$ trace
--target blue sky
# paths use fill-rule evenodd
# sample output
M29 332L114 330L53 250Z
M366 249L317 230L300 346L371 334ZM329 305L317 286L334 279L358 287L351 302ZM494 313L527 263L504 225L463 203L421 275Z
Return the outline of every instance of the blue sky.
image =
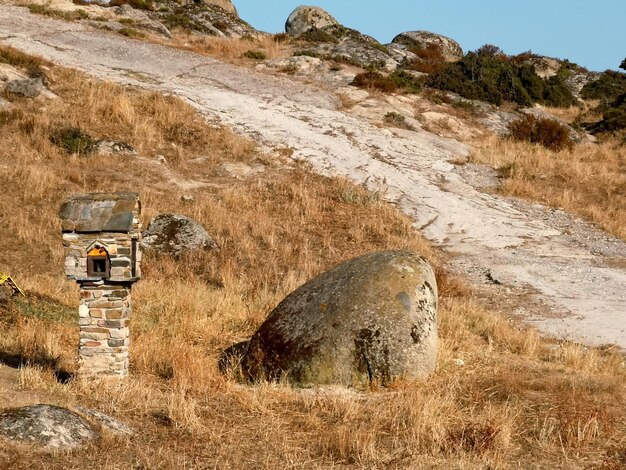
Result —
M334 1L326 0L306 4L319 6L327 10L341 23L375 37L383 43L389 42L397 33L412 30L426 30L446 35L458 41L465 51L475 49L486 43L495 44L511 55L529 50L539 54L568 59L592 70L616 69L626 56L626 0L399 0L395 1L353 0ZM233 0L241 17L259 29L270 32L283 32L285 20L293 9L302 3L298 1L284 0L271 0L267 2L256 0Z

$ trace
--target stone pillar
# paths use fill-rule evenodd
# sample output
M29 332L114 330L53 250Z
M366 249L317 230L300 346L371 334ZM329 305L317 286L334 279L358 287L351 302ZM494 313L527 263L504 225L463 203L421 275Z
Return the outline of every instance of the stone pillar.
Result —
M101 281L80 283L80 302L79 313L80 335L79 358L80 365L79 374L84 377L95 376L109 376L122 378L128 375L128 354L130 341L129 326L131 310L131 284L111 284Z

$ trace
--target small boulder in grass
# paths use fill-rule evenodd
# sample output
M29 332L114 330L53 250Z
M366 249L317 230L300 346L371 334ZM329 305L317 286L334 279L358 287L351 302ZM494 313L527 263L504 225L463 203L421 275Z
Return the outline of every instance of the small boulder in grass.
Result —
M142 236L142 244L146 249L150 249L162 253L178 256L190 251L201 249L214 249L219 248L217 244L209 235L205 228L199 223L188 217L178 214L160 214L150 222L147 229Z
M26 79L13 80L6 83L5 90L6 92L30 98L34 98L40 95L45 89L43 81L41 78L30 78Z
M0 410L0 435L6 439L24 444L32 444L47 449L63 449L68 450L82 447L98 438L98 434L94 431L87 421L78 414L67 409L51 405L33 405L19 408Z
M386 251L366 255L347 261L309 281L287 297L276 307L247 344L240 343L226 350L220 359L220 368L224 371L231 367L240 368L241 375L252 382L285 379L299 385L338 385L362 388L374 384L387 385L399 378L417 379L429 377L435 371L438 348L437 311L437 287L433 270L425 260L415 253L403 251Z
M126 438L134 434L132 430L125 424L99 411L81 407L70 409L48 404L37 404L18 408L0 409L0 436L6 439L17 443L36 446L46 450L69 450L81 448L100 438L100 432L105 431L114 436Z

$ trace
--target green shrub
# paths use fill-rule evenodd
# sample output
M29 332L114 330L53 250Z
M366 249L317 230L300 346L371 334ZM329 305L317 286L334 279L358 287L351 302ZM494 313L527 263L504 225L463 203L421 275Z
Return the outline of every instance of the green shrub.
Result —
M312 28L301 34L297 38L297 39L309 42L318 43L337 43L338 39L334 36L328 33L323 30L316 28Z
M612 132L626 129L626 93L621 95L614 101L607 106L603 107L605 108L602 115L602 120L588 127L591 132L595 134L605 132Z
M405 71L399 70L401 71L395 71L390 74L388 78L396 84L397 88L402 90L403 92L411 94L416 94L422 92L423 79L416 77Z
M569 106L577 101L566 86L564 80L560 77L552 77L547 80L540 79L532 65L524 64L518 64L496 51L490 48L479 53L471 52L458 62L448 64L443 70L436 72L426 79L425 85L435 88L455 92L465 98L485 101L498 105L506 101L516 103L523 106L529 106L535 102L553 106Z
M140 37L144 37L144 34L133 28L129 28L125 27L117 31L120 34L127 37L131 38Z
M193 29L193 25L191 19L187 15L179 13L174 13L168 15L163 18L163 23L169 28Z
M351 84L360 88L376 90L389 93L397 91L398 87L394 80L381 74L382 73L371 71L356 74L356 76Z
M505 56L505 55L501 48L495 45L491 44L485 44L476 50L476 54L480 57L490 57L492 58L501 56Z
M289 42L290 36L286 33L276 33L278 34L274 34L273 39L276 43L284 43Z
M242 54L242 57L250 59L260 60L264 60L267 58L266 54L260 51L258 51L248 50Z
M322 58L322 55L315 51L311 50L296 50L298 51L294 51L293 56L295 57L300 56L304 56L318 58Z
M621 63L619 67L624 70L626 70L626 57Z
M52 143L60 147L70 154L87 155L93 152L97 143L93 138L79 128L71 127L59 129L51 134L50 139Z
M399 113L391 111L385 114L384 118L384 122L391 125L396 127L411 130L415 130L406 120L405 116Z
M153 0L112 0L109 5L112 6L119 6L127 4L136 9L147 10L154 11L154 4Z
M609 70L602 73L598 79L585 85L581 91L581 96L586 99L596 99L601 100L605 103L610 103L626 92L626 74L624 73Z
M532 115L525 115L522 119L512 122L508 127L511 139L539 144L551 150L558 151L572 146L569 129L553 119L543 118L538 118Z

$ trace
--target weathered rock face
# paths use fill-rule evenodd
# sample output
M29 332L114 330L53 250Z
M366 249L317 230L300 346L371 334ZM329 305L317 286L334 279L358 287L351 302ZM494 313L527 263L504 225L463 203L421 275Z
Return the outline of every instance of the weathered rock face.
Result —
M74 411L52 405L40 404L19 408L0 410L0 436L10 440L26 444L34 444L46 449L61 449L66 450L80 448L101 437L99 431L103 430L119 437L129 437L135 433L125 424L105 414L98 411L77 406Z
M433 374L436 365L438 337L437 330L437 289L433 270L423 259L414 253L399 251L389 251L370 254L345 262L305 284L280 303L251 339L241 362L243 373L252 380L275 380L286 374L290 381L300 384L333 384L362 387L374 382L386 384L398 377L423 378ZM242 349L240 345L229 352L241 354Z
M116 12L117 14L133 21L133 26L146 29L165 37L171 38L172 36L170 30L161 23L150 18L146 12L137 9L133 9L129 4L124 4L116 8Z
M34 98L40 95L44 89L44 85L41 78L28 78L30 79L25 79L9 81L7 82L5 87L5 91L30 98Z
M219 7L234 15L238 15L236 8L230 0L203 0L202 3L210 5L214 5ZM194 3L194 0L190 0L192 1L189 3Z
M445 36L425 31L412 31L398 34L391 43L404 45L408 47L425 47L429 45L434 45L439 47L447 61L455 61L460 60L463 56L463 51L460 45L452 39Z
M285 27L286 32L291 35L297 36L313 29L322 29L329 26L339 25L336 19L326 11L320 7L308 6L299 6L291 13L286 22Z
M341 25L326 11L317 7L302 6L294 10L287 20L285 27L287 33L295 37L302 43L307 43L303 48L306 54L314 57L345 62L364 68L372 67L381 68L390 71L398 67L398 63L391 55L387 48L371 37Z
M198 249L207 249L214 248L218 245L211 238L203 226L191 219L185 216L177 214L161 214L152 220L143 235L142 245L148 248L177 256L187 251Z
M239 18L234 8L224 8L231 2L218 0L214 2L202 2L198 3L191 1L179 4L173 1L160 2L158 11L149 14L152 18L161 22L170 28L181 28L203 34L221 37L232 37L236 38L249 36L254 38L266 34L259 32L247 23Z
M98 437L89 424L77 414L69 410L51 405L35 405L21 408L0 411L0 435L8 439L26 443L37 444L46 449L74 449L82 446Z

